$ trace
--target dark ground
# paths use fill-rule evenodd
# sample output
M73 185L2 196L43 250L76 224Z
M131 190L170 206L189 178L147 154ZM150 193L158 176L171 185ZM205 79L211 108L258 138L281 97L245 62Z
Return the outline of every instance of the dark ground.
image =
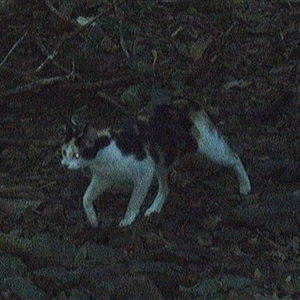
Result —
M299 137L300 5L299 1L173 1L134 1L134 5L121 1L98 1L40 2L32 0L23 8L23 3L4 1L0 4L0 171L0 299L200 299L277 300L300 299L300 239ZM171 177L172 192L161 213L148 219L141 215L132 226L121 230L117 225L125 211L130 193L126 188L114 189L102 195L97 203L101 224L97 229L89 228L79 201L89 180L85 172L71 172L61 168L59 147L63 122L67 114L74 113L77 118L102 126L113 123L121 117L138 111L145 106L184 97L201 102L246 165L253 187L252 193L246 197L238 196L236 181L232 172L200 160L188 160L176 167ZM75 21L78 16L96 17L92 26L78 27ZM150 201L155 192L155 183L146 201Z

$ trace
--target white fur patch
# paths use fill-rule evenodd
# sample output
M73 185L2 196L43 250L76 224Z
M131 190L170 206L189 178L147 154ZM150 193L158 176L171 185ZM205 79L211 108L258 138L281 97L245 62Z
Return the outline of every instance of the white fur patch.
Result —
M230 148L204 111L196 113L192 116L192 120L196 129L194 130L198 145L198 151L210 159L222 165L230 167L234 170L237 176L239 183L240 188L240 193L244 195L248 194L251 190L251 185L248 176L242 163L240 159L234 151Z
M153 173L155 168L155 164L152 158L148 154L144 160L137 160L135 155L124 155L119 149L113 140L106 148L100 150L90 166L91 170L96 173L95 174L110 178L112 181L121 182L119 183L125 182L132 181L130 182L138 181L142 176L148 172Z

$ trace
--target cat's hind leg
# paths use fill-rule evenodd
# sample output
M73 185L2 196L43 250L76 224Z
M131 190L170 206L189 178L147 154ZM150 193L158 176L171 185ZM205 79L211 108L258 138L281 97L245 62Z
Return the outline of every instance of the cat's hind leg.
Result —
M158 171L157 173L158 185L159 185L158 192L153 202L149 208L146 211L144 215L146 216L150 216L151 214L155 212L159 213L160 212L167 197L169 193L168 180L168 173L167 169L162 171Z
M207 114L203 111L199 111L197 112L193 112L190 116L194 126L192 129L192 133L194 137L197 141L198 147L198 151L205 156L213 161L217 163L225 166L230 167L235 171L239 184L239 190L241 194L245 195L249 193L251 189L251 185L248 176L242 163L240 159L236 153L230 148L209 118Z
M151 184L153 177L153 172L149 172L149 173L143 175L138 181L134 182L133 192L132 193L124 218L120 221L119 225L120 227L124 227L130 225L136 218L140 211L140 208L147 194L149 188Z

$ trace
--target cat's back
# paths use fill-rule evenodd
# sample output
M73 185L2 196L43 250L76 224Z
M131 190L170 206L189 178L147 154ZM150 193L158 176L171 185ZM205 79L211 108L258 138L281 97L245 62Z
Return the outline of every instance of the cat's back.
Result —
M156 163L163 161L166 166L170 165L181 155L188 152L195 151L197 146L195 141L191 133L191 128L193 124L189 116L191 109L191 104L185 100L180 100L172 103L159 105L152 109L143 111L135 116L131 116L124 119L117 123L112 130L112 136L120 150L125 154L134 154L138 160L143 160L149 152Z

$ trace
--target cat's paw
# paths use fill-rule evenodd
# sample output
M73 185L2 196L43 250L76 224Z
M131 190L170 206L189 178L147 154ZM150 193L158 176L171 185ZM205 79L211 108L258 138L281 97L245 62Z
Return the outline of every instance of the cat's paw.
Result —
M146 211L144 214L144 216L148 217L152 214L155 213L159 213L161 211L161 207L158 207L151 205Z
M119 226L121 227L125 227L131 225L134 220L135 219L132 220L124 218L125 219L123 219L119 222Z
M96 214L93 208L89 208L91 209L85 209L86 215L89 222L91 226L95 228L98 227L98 222Z
M91 216L88 220L91 226L95 228L98 227L98 221L95 215L95 218L91 218Z
M130 210L128 211L127 211L123 219L120 221L119 226L121 227L125 227L131 225L136 218L139 212L139 210Z
M120 227L124 227L128 226L132 224L136 217L136 215L130 215L132 216L127 217L129 216L126 217L126 216L120 221L119 225Z
M241 185L240 184L240 188L239 190L241 195L248 195L250 193L251 189L251 185L249 180L248 180L245 182Z

